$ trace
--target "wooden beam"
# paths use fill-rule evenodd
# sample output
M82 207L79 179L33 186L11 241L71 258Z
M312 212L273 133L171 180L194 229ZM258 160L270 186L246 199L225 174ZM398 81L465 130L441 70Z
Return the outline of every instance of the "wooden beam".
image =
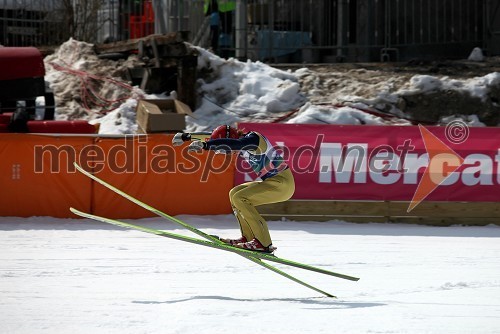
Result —
M488 217L493 218L500 218L500 203L496 202L422 202L409 213L407 211L409 203L407 202L389 202L389 216L412 216L435 217L453 217L476 218L484 218Z
M305 220L324 221L337 219L356 222L387 222L423 224L441 226L446 226L455 224L476 225L500 224L500 202L423 202L408 214L407 209L410 202L368 201L291 200L285 202L259 206L258 210L266 219L279 220L283 218L295 220Z
M387 202L376 202L340 201L318 200L289 200L289 201L267 205L259 206L259 212L269 214L278 212L290 215L302 215L306 214L317 215L333 215L340 216L345 215L368 216L387 216L389 211Z
M140 49L139 48L139 44L142 43L144 46L149 47L154 43L158 46L168 45L173 44L183 44L187 39L186 33L181 32L173 32L168 34L160 35L151 35L141 38L127 40L110 43L102 44L98 44L94 46L95 50L97 54L104 53L113 53L128 52Z

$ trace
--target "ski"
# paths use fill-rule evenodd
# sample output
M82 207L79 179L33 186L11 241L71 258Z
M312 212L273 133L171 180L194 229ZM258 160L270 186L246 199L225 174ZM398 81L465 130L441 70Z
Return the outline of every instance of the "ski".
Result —
M210 241L208 241L182 236L177 237L169 236L174 239L181 239L186 238L184 241L192 240L190 242L206 245L207 246L226 250L243 255L256 257L260 259L278 263L315 272L357 282L359 278L326 270L301 263L277 257L270 254L242 249L230 246L223 243L215 237L205 233L186 223L161 211L156 209L113 186L85 170L75 162L74 165L78 171L111 190L138 205L166 219L182 226L194 233ZM169 232L155 231L145 228L147 231L144 232L156 234L168 233ZM142 230L142 226L138 228L129 226L114 224L120 226ZM94 216L95 217L111 221L103 221L113 224L110 219L102 217ZM125 223L121 222L121 224L132 225ZM86 215L91 215L86 213ZM87 217L93 219L95 218Z
M90 219L122 227L124 228L137 230L143 232L157 235L191 243L220 249L236 253L245 257L253 262L262 266L287 278L306 287L318 292L328 297L337 298L337 297L329 293L319 289L288 274L275 267L268 264L260 260L255 256L253 251L243 250L244 254L239 253L237 248L230 246L226 246L199 239L193 238L169 232L154 229L138 225L136 225L113 219L103 217L83 212L73 208L70 208L71 212L81 217Z
M184 227L208 240L221 244L224 244L219 238L205 233L182 221L168 215L138 200L98 178L82 169L79 165L75 163L75 167L81 172L96 181L121 195L144 208L157 214L164 218L179 224ZM258 258L248 255L238 254L245 258L246 258L254 263L272 271L288 279L304 286L328 297L337 298L337 297L329 293L315 287L269 264L264 262Z
M311 266L297 262L277 257L268 253L253 251L232 246L225 244L216 243L209 241L159 230L154 229L117 220L99 216L83 212L71 207L70 211L79 216L118 226L130 229L138 230L143 232L157 235L191 243L205 246L244 255L251 256L261 259L279 263L320 273L353 281L360 280L358 278L342 274Z
M329 293L319 289L292 276L273 266L272 266L258 259L267 259L274 257L273 255L242 249L223 244L219 244L208 241L168 232L154 229L143 226L128 223L118 220L99 216L83 212L73 208L70 208L71 212L81 217L90 219L118 226L129 229L132 229L147 233L200 245L232 252L246 257L250 260L291 280L320 293L328 297L337 298L337 297Z
M259 259L252 256L241 255L244 257L255 263L264 267L278 274L295 282L315 291L328 297L334 298L338 298L337 297L329 293L319 289L305 282L300 280L293 276Z

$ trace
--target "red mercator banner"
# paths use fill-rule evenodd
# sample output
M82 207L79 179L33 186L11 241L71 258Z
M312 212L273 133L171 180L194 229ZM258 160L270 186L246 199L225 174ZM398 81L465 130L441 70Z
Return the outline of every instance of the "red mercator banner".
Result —
M384 200L419 201L423 200L444 201L498 201L500 197L500 128L473 127L469 129L462 121L445 127L399 126L360 126L291 124L240 123L239 127L248 131L257 131L266 136L283 154L294 174L296 183L295 199L368 200ZM251 180L256 177L241 160L236 171L236 184Z

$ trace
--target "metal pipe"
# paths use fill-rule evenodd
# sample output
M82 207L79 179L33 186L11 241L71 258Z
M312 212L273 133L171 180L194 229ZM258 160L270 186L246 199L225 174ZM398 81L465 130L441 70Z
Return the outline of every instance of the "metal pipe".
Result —
M247 57L247 7L246 0L237 0L236 4L235 17L236 15L235 22L235 48L236 46L235 54L236 59L243 59Z

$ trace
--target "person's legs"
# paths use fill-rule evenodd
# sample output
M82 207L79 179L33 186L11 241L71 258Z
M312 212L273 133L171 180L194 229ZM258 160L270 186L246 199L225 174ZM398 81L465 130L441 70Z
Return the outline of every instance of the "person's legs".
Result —
M247 222L241 215L239 211L233 203L233 198L237 192L241 191L242 190L252 184L254 182L247 182L234 187L230 190L229 195L230 201L232 208L234 214L240 226L241 233L247 240L251 240L254 238L254 234L251 229L250 225Z
M212 26L210 27L210 31L211 47L214 54L218 54L219 34L220 36L219 30L219 26Z
M255 207L259 205L280 202L287 200L294 194L295 186L293 176L290 170L285 170L279 174L264 181L260 182L251 182L235 188L231 193L231 202L239 220L241 226L245 226L247 230L241 232L246 232L245 237L250 241L254 236L265 247L269 246L272 242L267 223L264 219L258 212Z

